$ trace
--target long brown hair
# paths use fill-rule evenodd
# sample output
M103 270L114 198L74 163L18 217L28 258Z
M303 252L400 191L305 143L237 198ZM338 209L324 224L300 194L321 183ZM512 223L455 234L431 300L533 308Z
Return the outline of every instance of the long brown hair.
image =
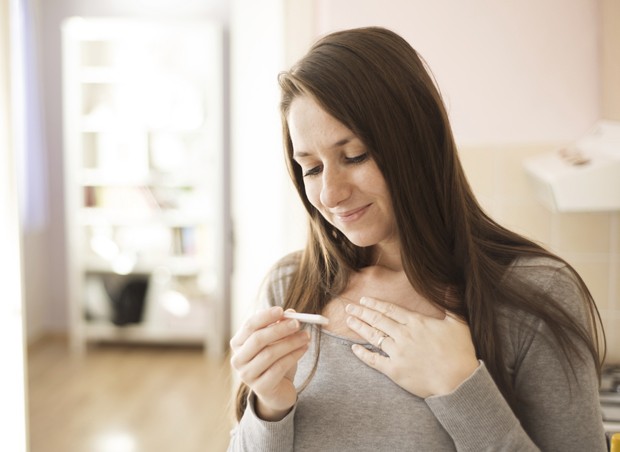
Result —
M350 273L370 264L368 249L357 247L323 218L306 197L301 167L293 160L293 149L287 122L288 110L293 100L300 95L312 96L324 110L348 128L363 142L385 178L391 197L401 245L401 256L405 273L413 287L437 306L459 316L468 322L478 357L484 361L499 388L514 409L514 387L502 360L502 338L498 326L498 303L536 316L545 322L567 357L576 355L589 359L578 352L585 346L600 373L598 327L599 315L588 289L570 265L533 242L502 227L486 215L476 200L463 172L447 115L439 92L423 61L412 47L400 36L383 28L371 27L335 32L319 40L297 64L278 78L282 90L281 109L286 160L291 177L309 216L309 238L284 300L284 308L294 308L299 311L320 313L332 296L345 289ZM564 264L573 273L585 301L591 324L584 327L561 305L543 292L503 277L518 257L550 257ZM243 399L238 401L238 417L244 409ZM445 297L448 287L455 296ZM247 391L241 390L241 399Z

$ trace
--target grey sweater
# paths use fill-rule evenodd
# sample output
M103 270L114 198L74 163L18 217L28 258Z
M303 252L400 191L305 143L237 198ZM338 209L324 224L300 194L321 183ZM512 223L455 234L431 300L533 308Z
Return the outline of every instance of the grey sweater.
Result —
M422 399L405 391L384 375L361 362L351 351L353 341L313 327L312 342L309 350L299 362L295 383L299 388L310 374L316 355L316 341L320 340L320 352L317 370L307 387L299 393L297 403L285 418L277 422L266 422L257 417L254 408L254 396L250 395L244 416L231 433L230 451L339 451L487 451L605 451L606 447L598 398L598 383L593 362L573 359L576 375L564 373L565 358L551 339L545 324L533 316L514 312L498 317L504 337L504 363L513 378L519 403L517 413L510 409L482 361L475 373L450 394ZM565 304L576 317L586 322L585 310L572 276L565 268L551 260L534 259L514 265L509 277L521 278L530 284L537 285ZM264 296L265 305L281 304L288 282L288 277L296 268L295 260L275 268ZM371 344L358 342L376 351Z

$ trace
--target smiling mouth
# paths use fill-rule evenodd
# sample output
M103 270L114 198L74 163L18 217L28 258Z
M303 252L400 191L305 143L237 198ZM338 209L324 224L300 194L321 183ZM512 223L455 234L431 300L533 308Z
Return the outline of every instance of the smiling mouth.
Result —
M356 220L360 218L367 210L371 204L367 205L360 208L345 212L341 213L335 213L334 216L338 218L342 222L351 222Z

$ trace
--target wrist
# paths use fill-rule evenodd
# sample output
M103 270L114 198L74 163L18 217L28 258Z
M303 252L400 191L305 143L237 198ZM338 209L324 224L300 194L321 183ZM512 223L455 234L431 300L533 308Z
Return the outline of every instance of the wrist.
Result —
M255 412L258 417L262 420L270 422L276 422L281 420L289 414L293 407L294 406L284 409L278 409L272 408L263 403L258 396L254 395L255 399Z
M465 381L471 377L480 365L480 363L477 359L472 361L467 364L460 367L444 385L437 390L434 395L441 396L449 394L453 392L459 388Z

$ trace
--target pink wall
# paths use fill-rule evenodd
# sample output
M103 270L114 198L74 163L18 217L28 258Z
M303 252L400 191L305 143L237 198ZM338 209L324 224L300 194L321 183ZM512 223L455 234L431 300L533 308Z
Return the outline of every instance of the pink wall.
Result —
M425 58L436 77L448 107L458 142L466 145L562 142L577 139L600 115L599 24L599 0L503 0L499 2L484 0L385 0L315 0L317 34L323 34L337 29L371 25L384 26L402 34Z

